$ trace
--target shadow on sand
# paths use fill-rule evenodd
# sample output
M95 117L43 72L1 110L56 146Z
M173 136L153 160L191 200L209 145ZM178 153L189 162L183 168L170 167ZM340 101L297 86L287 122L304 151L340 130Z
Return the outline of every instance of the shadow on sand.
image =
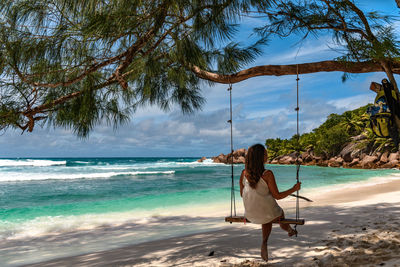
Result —
M26 266L118 266L134 265L155 266L190 266L194 265L201 266L218 266L221 262L240 262L245 260L260 260L261 231L259 226L227 223L223 229L219 230L148 242L115 249L56 259ZM335 239L335 234L351 234L355 236L341 241L348 247L356 236L370 230L378 230L390 221L396 221L400 216L400 203L390 204L382 203L378 204L360 207L336 207L332 206L318 207L313 207L302 210L301 216L306 219L306 225L298 226L299 236L290 238L278 226L274 226L269 242L269 251L271 260L268 266L290 266L307 258L312 257L312 253L332 242L340 249L340 240ZM127 224L118 227L118 231L114 229L97 229L92 232L64 234L56 237L47 237L49 242L53 242L52 238L57 238L66 245L71 243L71 239L112 233L124 235L139 226L135 224ZM191 224L195 220L199 223L210 223L210 218L172 217L164 220L160 220L157 224L166 226L176 224L184 225ZM152 230L151 225L141 225L143 232ZM366 242L365 247L376 245ZM211 218L215 220L223 220L223 218ZM213 251L213 256L208 255Z

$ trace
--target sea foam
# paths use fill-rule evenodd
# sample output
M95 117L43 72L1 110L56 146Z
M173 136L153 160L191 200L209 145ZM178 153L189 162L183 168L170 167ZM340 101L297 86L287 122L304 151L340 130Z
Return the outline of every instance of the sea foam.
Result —
M65 160L61 161L48 160L26 159L18 159L14 160L4 159L0 159L0 167L10 167L25 166L42 167L51 166L62 165L66 165L66 161Z
M175 163L179 166L179 165L188 166L215 166L226 165L223 163L216 163L211 160L213 159L207 159L202 162L196 162L198 161L190 162L179 162Z
M89 179L106 178L110 178L120 176L128 176L151 175L171 175L175 173L175 171L133 171L131 172L113 172L91 173L81 173L71 174L61 173L63 174L55 173L28 173L10 172L0 173L0 182L22 181L43 180L59 180L82 179Z

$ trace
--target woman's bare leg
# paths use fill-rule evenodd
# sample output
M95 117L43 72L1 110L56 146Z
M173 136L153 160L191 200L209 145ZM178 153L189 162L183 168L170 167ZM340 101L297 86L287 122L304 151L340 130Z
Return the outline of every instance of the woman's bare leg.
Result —
M272 226L272 222L266 224L262 224L262 238L261 255L262 259L263 259L266 261L268 261L268 249L267 245L269 236L271 232Z
M296 234L296 232L289 224L279 223L280 227L287 232L288 232L288 236L290 237Z
M280 223L279 224L281 228L282 229L287 232L288 232L288 235L291 236L295 234L295 230L288 224ZM284 213L282 210L282 216L274 220L275 223L275 221L280 222L278 221L285 218Z

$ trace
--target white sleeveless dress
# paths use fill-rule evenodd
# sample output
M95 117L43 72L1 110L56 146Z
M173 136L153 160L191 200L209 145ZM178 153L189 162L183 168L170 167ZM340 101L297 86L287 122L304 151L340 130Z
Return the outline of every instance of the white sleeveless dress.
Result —
M283 214L283 211L271 194L269 190L268 186L264 179L260 178L258 183L255 189L251 187L246 177L242 181L244 187L242 195L245 211L245 217L251 222L257 224L263 224L268 223L275 219Z

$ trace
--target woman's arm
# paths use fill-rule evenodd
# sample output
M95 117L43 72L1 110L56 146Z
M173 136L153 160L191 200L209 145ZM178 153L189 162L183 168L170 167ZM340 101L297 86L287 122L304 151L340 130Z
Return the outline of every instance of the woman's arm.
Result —
M240 195L242 198L243 189L243 185L244 173L244 169L241 174L239 182L240 188Z
M291 189L281 192L279 192L278 187L277 187L274 175L271 170L266 170L268 171L265 171L262 177L267 184L272 196L277 200L282 199L295 192L301 189L301 184L300 182L295 184Z

